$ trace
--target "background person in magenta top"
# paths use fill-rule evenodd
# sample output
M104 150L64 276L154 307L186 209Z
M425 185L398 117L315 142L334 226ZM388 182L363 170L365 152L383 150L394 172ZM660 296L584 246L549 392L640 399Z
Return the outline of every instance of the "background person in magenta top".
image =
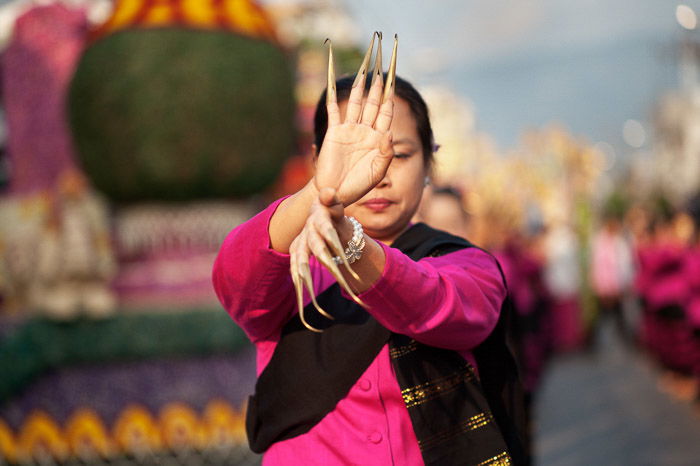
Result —
M464 363L478 371L473 350L494 332L507 291L495 258L474 246L416 261L390 245L412 227L411 220L420 202L432 160L433 137L424 101L411 85L397 77L395 87L382 98L382 74L376 72L367 97L363 97L365 63L355 83L348 77L329 88L337 95L337 107L331 99L326 108L323 95L317 109L315 175L299 192L277 201L249 221L232 230L224 242L214 266L213 279L215 290L224 307L257 347L257 375L264 373L284 335L282 330L297 313L294 284L289 269L308 263L315 296L336 283L337 278L317 258L333 248L327 235L336 232L343 246L353 240L352 216L362 225L365 245L359 260L351 264L360 281L341 266L343 278L364 304L364 308L382 327L427 346L454 351ZM426 464L392 362L388 343L383 347L337 405L305 433L273 443L264 453L263 465L321 464L416 465ZM488 412L478 424L461 418L453 428L474 431L495 422ZM506 448L486 460L488 464L512 464ZM309 304L310 296L305 292L303 305ZM277 389L281 394L288 388L282 383Z

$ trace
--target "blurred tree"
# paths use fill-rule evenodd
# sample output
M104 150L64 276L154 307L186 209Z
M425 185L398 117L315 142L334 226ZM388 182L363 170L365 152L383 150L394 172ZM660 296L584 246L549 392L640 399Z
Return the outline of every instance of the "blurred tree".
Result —
M114 201L175 200L246 196L261 191L275 179L284 161L294 149L295 135L294 77L287 54L275 41L271 28L253 2L218 2L218 11L197 12L179 11L149 10L148 2L127 0L119 3L111 19L96 31L97 40L85 51L72 82L69 97L69 117L79 157L95 186ZM136 12L130 20L128 12Z

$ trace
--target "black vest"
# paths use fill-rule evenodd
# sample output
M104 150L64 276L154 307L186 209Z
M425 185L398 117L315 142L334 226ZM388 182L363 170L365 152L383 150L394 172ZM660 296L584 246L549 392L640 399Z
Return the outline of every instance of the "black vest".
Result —
M426 465L498 465L526 463L524 407L514 359L508 347L507 331L510 312L509 299L505 302L495 329L485 341L473 350L479 374L457 352L425 345L403 335L395 334L382 326L366 311L341 295L339 287L336 283L317 297L318 303L336 319L330 320L321 315L310 305L305 308L306 320L314 327L324 329L323 333L309 332L297 315L286 324L272 358L258 379L255 395L249 399L246 426L251 450L263 453L275 442L295 437L309 431L344 398L387 342L393 367ZM391 245L415 260L429 256L437 256L474 246L465 240L431 228L423 224L415 224Z

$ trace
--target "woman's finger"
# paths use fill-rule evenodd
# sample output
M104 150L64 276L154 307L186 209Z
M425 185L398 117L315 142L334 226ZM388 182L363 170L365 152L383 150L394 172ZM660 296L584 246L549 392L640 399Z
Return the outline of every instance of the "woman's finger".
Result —
M313 305L320 314L330 319L334 319L331 315L321 308L316 299L312 276L311 275L309 262L311 250L309 248L309 242L308 238L309 230L306 226L299 235L301 236L297 253L297 268L301 281L307 290L311 298Z
M393 119L394 101L394 96L390 95L388 99L383 102L380 108L379 113L376 120L374 125L375 129L379 131L384 133L388 131L391 125Z
M373 79L372 87L371 85L362 113L361 123L370 126L374 125L381 103L383 91L382 80L380 79Z
M360 277L351 267L345 256L344 250L334 225L337 221L343 221L343 213L342 206L338 206L340 207L338 215L334 215L333 208L328 208L324 211L320 210L314 210L310 216L308 222L312 223L317 232L323 237L323 239L334 254L339 257L349 274L357 281L361 281ZM335 192L332 188L324 188L319 195L323 204L324 195L331 196L330 192L324 193L324 190L328 190ZM323 209L323 206L319 206L318 209Z
M316 206L312 206L312 213L316 211L315 209L324 209L323 211L327 217L329 217L334 224L342 220L344 216L344 207L337 195L337 191L333 188L327 187L320 190L318 199L320 203Z
M290 267L292 270L292 277L296 288L300 319L303 325L308 329L315 332L321 332L323 331L310 325L305 319L303 301L303 287L306 287L317 309L320 309L316 301L309 266L309 253L305 238L307 233L303 230L295 240L295 246L293 250L290 247Z
M393 134L390 130L389 132L383 134L380 141L379 148L382 157L380 157L386 164L390 163L393 158L394 154L393 145Z
M297 302L298 311L302 324L308 329L315 332L320 332L322 331L313 327L306 321L304 314L303 295L303 290L302 279L299 270L297 257L299 246L299 236L290 244L290 274L294 285Z

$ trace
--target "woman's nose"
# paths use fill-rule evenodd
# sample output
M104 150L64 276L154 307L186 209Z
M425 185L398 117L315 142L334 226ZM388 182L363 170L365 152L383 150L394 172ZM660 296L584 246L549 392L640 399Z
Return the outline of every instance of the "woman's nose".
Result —
M390 165L386 172L384 176L377 185L377 187L383 187L390 186L391 184L390 171L391 173L391 165Z
M386 187L390 186L390 180L387 174L382 179L377 185L377 187Z

